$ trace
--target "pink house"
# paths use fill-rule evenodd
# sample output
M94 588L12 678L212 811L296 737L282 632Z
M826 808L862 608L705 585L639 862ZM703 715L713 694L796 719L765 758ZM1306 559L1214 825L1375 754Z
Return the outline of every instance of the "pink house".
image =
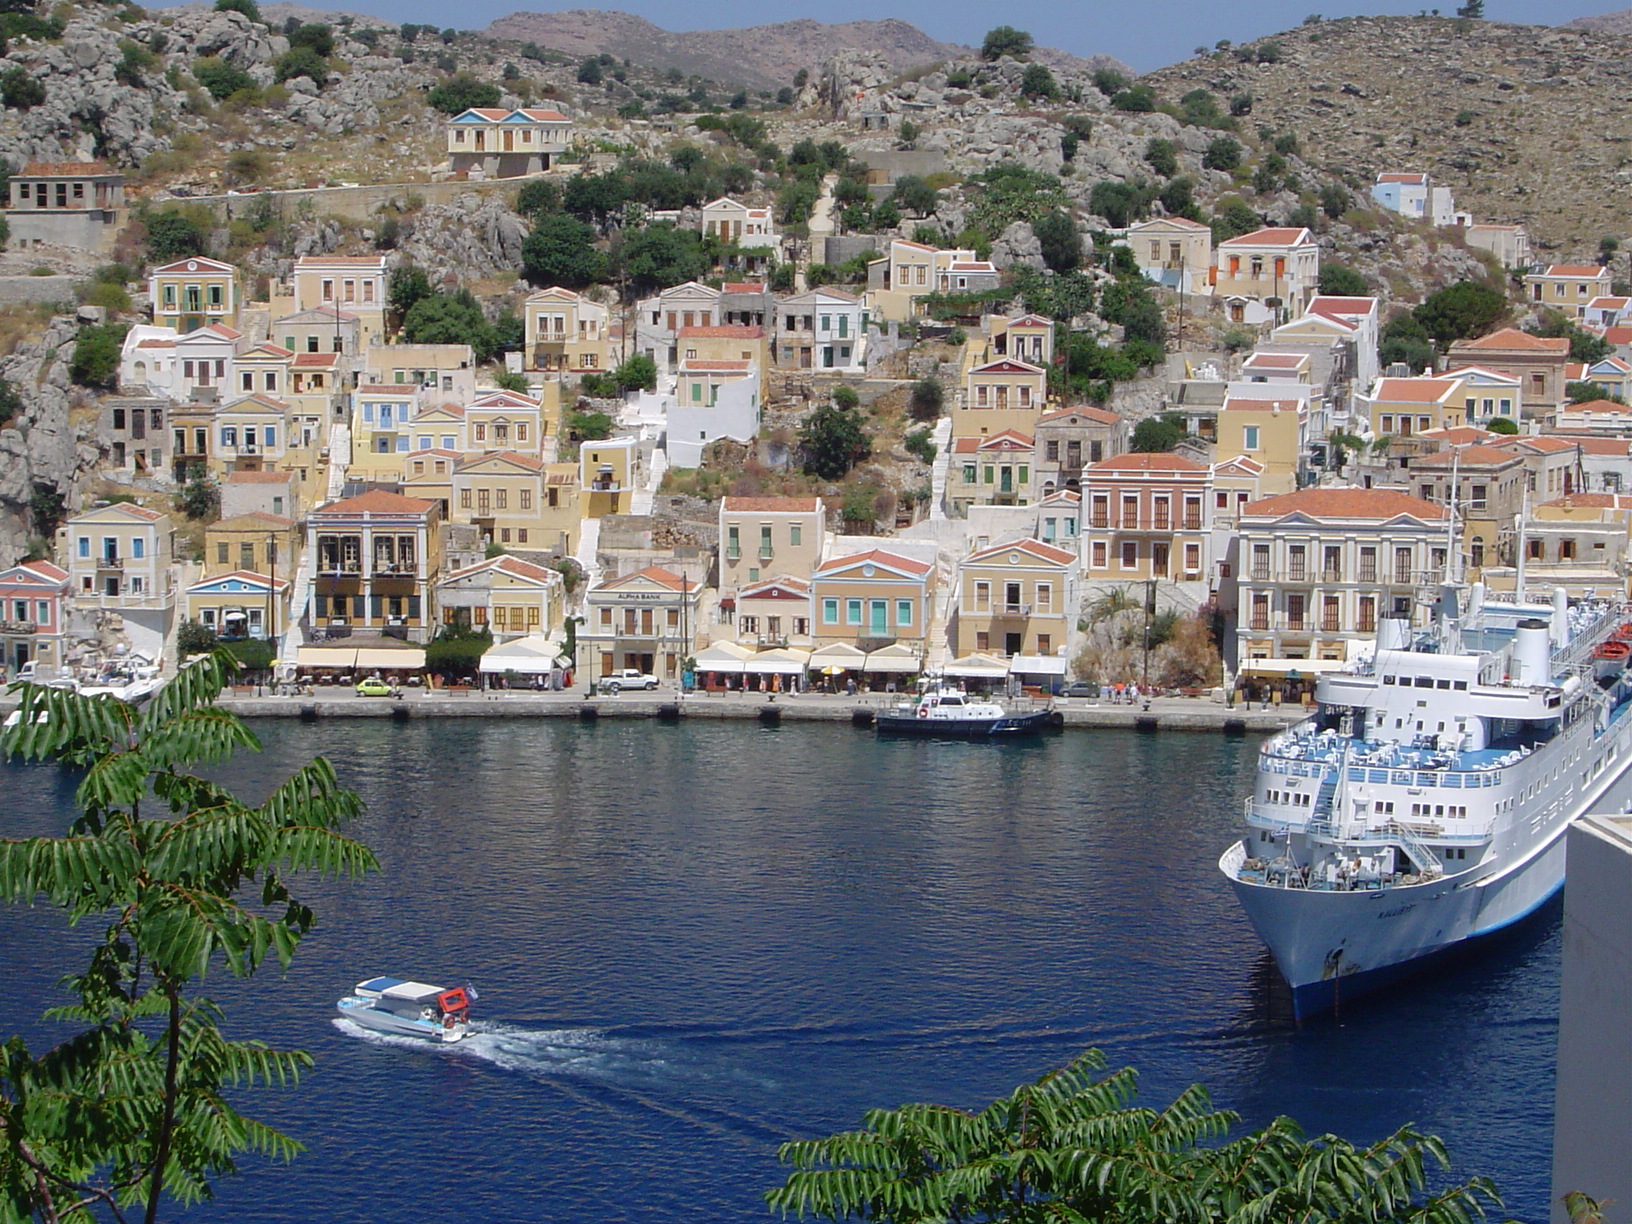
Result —
M10 679L27 663L36 661L36 669L49 675L61 666L66 601L69 579L67 572L47 561L29 561L0 572L0 670Z

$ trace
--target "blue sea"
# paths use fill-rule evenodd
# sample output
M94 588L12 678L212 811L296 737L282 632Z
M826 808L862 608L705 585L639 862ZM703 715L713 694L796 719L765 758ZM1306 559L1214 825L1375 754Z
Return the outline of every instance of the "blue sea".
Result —
M781 1180L777 1144L857 1126L867 1108L927 1100L974 1108L1095 1045L1115 1064L1138 1067L1145 1101L1160 1104L1194 1081L1253 1126L1286 1113L1307 1129L1368 1142L1409 1121L1444 1137L1461 1173L1491 1175L1515 1217L1541 1221L1547 1212L1560 938L1556 905L1513 936L1328 1018L1295 1027L1272 967L1216 870L1252 781L1254 738L1077 732L1026 745L882 741L849 726L461 721L258 723L265 751L235 761L227 780L257 798L312 754L326 754L370 808L357 833L377 851L385 870L361 881L307 887L321 920L287 976L211 980L233 1034L312 1051L318 1066L297 1089L247 1093L245 1109L296 1136L308 1149L291 1167L250 1161L186 1220L357 1222L407 1218L584 1223L769 1220L762 1194ZM353 982L381 973L478 987L476 1034L449 1048L366 1035L337 1018L333 1003ZM51 1032L30 1018L65 998L56 984L87 942L50 910L0 910L0 962L15 1023L37 1041ZM48 768L6 768L0 826L6 836L60 831L71 815L71 780Z

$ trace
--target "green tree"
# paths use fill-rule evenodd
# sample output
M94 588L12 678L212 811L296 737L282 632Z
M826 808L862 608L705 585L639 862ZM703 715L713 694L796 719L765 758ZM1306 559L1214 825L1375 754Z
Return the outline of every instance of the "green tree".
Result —
M1508 417L1494 417L1484 427L1491 433L1510 436L1518 434L1519 430L1518 423Z
M411 344L469 344L478 363L491 360L497 349L497 336L478 303L468 290L461 289L453 293L434 293L415 302L403 318L402 335Z
M478 673L481 658L492 645L491 631L484 626L479 630L463 625L451 624L443 627L426 648L426 669L442 677L458 677L473 676Z
M1137 342L1153 347L1158 360L1165 350L1166 336L1165 320L1160 306L1148 292L1144 292L1141 286L1141 291L1129 299L1120 312L1125 342L1130 346ZM1140 364L1152 364L1148 360Z
M308 47L318 55L325 58L333 54L335 43L333 27L325 23L302 23L287 35L291 47Z
M195 620L186 620L178 627L176 642L177 653L184 660L191 656L207 654L214 650L218 644L218 638L213 629Z
M1432 341L1423 325L1413 313L1406 312L1396 316L1386 324L1379 338L1379 357L1384 365L1403 364L1413 371L1433 368L1436 354Z
M1165 177L1173 177L1178 171L1177 149L1173 142L1165 138L1153 137L1148 140L1144 153L1144 159L1154 172Z
M73 382L82 386L103 390L111 390L116 387L122 346L128 327L122 324L100 324L81 329L76 338L69 366L69 375Z
M329 81L329 67L327 59L310 46L293 46L275 61L275 78L279 83L303 77L308 78L320 89Z
M252 89L255 84L253 77L247 72L230 64L214 55L195 60L190 70L195 80L208 91L213 98L220 101L241 90Z
M696 231L678 228L668 223L645 227L625 236L619 254L625 274L634 290L643 295L698 278L707 272L711 262Z
M624 361L613 373L613 378L619 391L625 393L638 390L655 391L657 379L657 370L654 359L644 354L637 353Z
M1348 191L1341 184L1333 182L1325 185L1319 193L1320 206L1329 218L1339 219L1346 214L1353 203Z
M534 179L524 184L517 194L514 210L522 215L536 220L539 216L560 210L562 206L562 192L559 184L547 179Z
M262 21L261 14L255 0L216 0L213 11L220 12L237 12L243 15L252 22L258 23Z
M162 264L190 256L208 254L209 234L202 221L193 216L173 207L146 214L144 218L147 235L146 243L148 258L151 262Z
M82 776L74 798L81 814L64 836L0 841L0 897L13 905L46 903L99 933L83 971L65 979L75 1003L55 1014L81 1030L36 1057L19 1037L6 1042L0 1059L0 1211L7 1219L86 1219L92 1207L155 1224L163 1201L198 1203L242 1152L289 1160L301 1149L296 1140L242 1114L234 1103L250 1085L293 1085L313 1062L310 1056L224 1035L222 1009L198 990L211 968L248 979L272 956L286 969L317 916L295 891L302 875L357 877L378 867L373 854L341 832L362 813L361 800L340 786L328 761L316 757L286 780L258 807L246 803L210 778L237 750L260 747L241 721L213 706L235 665L219 652L186 665L142 711L115 700L26 685L20 693L21 720L0 736L6 756L65 765Z
M1070 272L1081 264L1083 254L1081 236L1073 219L1063 211L1057 210L1047 214L1033 223L1033 231L1039 243L1044 264L1054 273Z
M871 454L871 446L858 411L830 403L817 408L800 427L800 439L803 471L824 480L836 481L843 478L853 466Z
M1111 101L1113 108L1129 113L1150 113L1156 111L1157 99L1151 86L1140 83L1123 90L1112 97Z
M1006 25L993 28L986 34L981 47L981 58L987 61L996 61L1006 56L1023 60L1031 51L1034 44L1031 34Z
M1185 438L1186 432L1182 418L1175 412L1144 418L1135 427L1130 439L1130 449L1135 452L1149 453L1171 451Z
M423 269L411 264L399 264L391 270L388 281L387 299L389 312L399 329L407 314L418 301L432 295L433 291L428 275Z
M175 505L189 520L209 522L219 518L220 492L218 487L209 477L203 464L194 465L187 481L174 497Z
M1484 334L1506 315L1508 307L1505 294L1487 284L1475 281L1462 281L1437 291L1426 298L1413 313L1429 337L1444 346L1455 340L1475 337Z
M6 379L0 377L0 425L14 418L23 408L21 397L13 383Z
M1048 67L1042 64L1029 64L1022 77L1019 92L1027 98L1051 100L1056 99L1060 96L1059 87Z
M598 281L604 273L605 257L594 247L595 231L592 226L566 213L552 212L538 216L522 247L522 274L531 283L539 287L558 286L579 290Z
M1234 138L1227 136L1219 136L1210 142L1203 154L1202 163L1205 168L1229 172L1239 167L1242 151L1241 145Z
M1089 211L1105 218L1111 227L1120 229L1148 213L1150 201L1156 196L1154 190L1142 180L1124 181L1107 179L1096 183L1089 196Z
M1110 98L1127 89L1130 83L1129 79L1119 71L1108 67L1095 70L1091 78L1093 86L1105 97Z
M904 213L924 217L935 213L939 203L939 192L924 179L914 175L904 175L897 182L890 197Z
M1466 0L1466 2L1455 10L1457 17L1465 19L1483 19L1485 15L1484 8L1484 0Z
M457 115L470 108L498 106L502 95L498 86L490 82L482 81L467 72L459 72L451 78L436 85L426 95L426 103L439 112L450 115Z
M937 379L926 377L915 383L909 401L909 414L913 419L922 421L935 420L942 414L944 403L944 389Z
M597 57L589 57L583 61L578 69L576 78L578 82L593 86L600 86L603 82L604 76L601 64Z
M1325 264L1320 269L1318 279L1318 292L1324 295L1352 297L1362 297L1370 295L1371 290L1364 277L1352 268L1338 264Z
M1330 1224L1475 1224L1501 1200L1482 1177L1440 1187L1450 1162L1440 1140L1406 1127L1364 1148L1328 1134L1310 1141L1288 1117L1232 1139L1237 1115L1214 1109L1204 1088L1193 1084L1163 1110L1137 1106L1137 1075L1131 1067L1103 1075L1106 1063L1096 1049L975 1112L928 1104L868 1111L862 1130L782 1145L778 1156L793 1171L765 1197L775 1211L890 1224L933 1221L1114 1221L1118 1224L1216 1224L1242 1220L1324 1221Z
M1571 403L1584 403L1599 400L1608 400L1621 402L1621 397L1609 394L1602 385L1588 380L1569 380L1565 386L1566 398Z
M1211 224L1213 230L1215 243L1252 232L1261 227L1263 223L1261 216L1237 196L1231 195L1220 200Z
M7 109L26 111L45 102L46 96L45 86L25 68L16 66L0 72L0 100Z

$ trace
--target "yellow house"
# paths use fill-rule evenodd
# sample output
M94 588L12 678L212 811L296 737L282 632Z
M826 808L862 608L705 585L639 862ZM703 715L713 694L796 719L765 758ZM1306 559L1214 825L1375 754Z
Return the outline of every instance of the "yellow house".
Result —
M385 255L361 257L323 255L298 257L294 264L292 278L294 313L323 309L338 310L354 317L362 346L383 342L385 335L385 313L387 298L387 268Z
M1253 324L1268 322L1280 323L1303 312L1318 291L1319 246L1308 229L1299 227L1267 227L1220 243L1217 248L1218 263L1213 290L1215 298L1223 299L1229 321Z
M1055 333L1055 321L1043 316L1029 313L1019 317L987 316L983 319L983 326L987 334L987 348L991 357L1007 357L1045 368L1051 364L1054 355Z
M1552 264L1543 271L1530 273L1524 276L1526 296L1533 305L1553 308L1573 319L1580 319L1592 299L1612 293L1612 274L1607 266Z
M365 482L394 480L401 475L403 458L414 448L414 430L411 423L420 410L421 399L418 387L404 384L364 384L353 392L352 453L348 473ZM447 431L439 429L436 439L438 446ZM452 410L462 414L462 410L454 406Z
M453 474L457 465L464 457L460 452L452 449L430 448L410 452L402 458L402 488L406 496L438 503L442 519L446 521L450 519L454 496Z
M607 349L609 337L607 308L565 288L551 287L532 293L524 303L526 369L561 374L601 373L609 368Z
M1431 430L1457 428L1466 424L1465 415L1466 394L1463 380L1456 378L1415 377L1411 378L1389 377L1378 380L1369 394L1357 393L1355 399L1357 409L1367 418L1372 433L1379 437L1406 437Z
M568 147L572 125L570 118L555 108L519 108L514 110L482 107L468 109L447 121L446 146L451 171L473 178L511 178L542 173L551 169Z
M536 455L540 455L545 431L540 402L520 393L503 390L494 390L472 398L464 406L467 446L472 451L505 450Z
M437 600L442 624L489 629L495 641L536 633L549 634L563 625L563 578L560 573L511 556L499 556L451 573L437 583Z
M155 325L173 327L179 334L186 334L213 324L222 324L236 329L241 305L235 266L220 261L197 256L175 261L155 269L149 274L148 286Z
M974 250L939 248L903 239L893 239L885 255L868 263L868 306L881 318L891 321L905 321L915 313L919 299L933 292L960 293L995 288L1000 280L998 270L990 262L977 259Z
M577 463L566 461L545 464L545 481L543 505L539 517L541 535L546 540L559 539L557 550L563 555L574 555L578 546L581 527L583 499L580 482L580 469Z
M947 498L959 513L966 513L970 505L1029 505L1034 499L1035 443L1029 435L1009 429L985 438L965 437L954 438L947 480Z
M719 514L719 583L722 596L775 575L808 580L822 560L825 531L825 505L819 497L726 497L722 499Z
M475 524L492 544L552 548L558 541L534 540L539 513L544 504L544 464L535 456L509 451L497 451L465 457L456 465L452 480L453 494L452 521Z
M962 561L958 573L955 638L959 657L978 652L1008 657L1025 654L1050 657L1065 649L1077 611L1076 576L1078 560L1075 552L1035 539L1025 539L980 549Z
M172 567L174 530L166 514L129 503L114 503L73 516L58 532L60 553L66 555L73 606L81 612L118 612L125 635L135 650L153 660L161 659L168 638L176 603L175 575Z
M1212 469L1213 491L1213 507L1212 522L1215 529L1234 527L1240 513L1246 505L1262 498L1260 484L1264 471L1264 464L1246 455L1236 455L1215 463Z
M637 439L630 436L583 443L579 454L580 485L584 518L596 518L611 514L629 513L634 491L643 478L643 464Z
M1034 436L1036 424L1047 403L1047 373L1043 367L1009 357L970 366L965 372L962 392L952 411L952 437L990 437L1006 430Z
M1275 398L1271 384L1264 384L1264 395L1227 394L1217 422L1217 454L1247 456L1260 466L1257 482L1261 495L1290 492L1298 486L1298 476L1309 446L1307 401L1300 398Z
M933 591L934 565L877 548L824 562L812 575L812 604L816 612L814 636L819 645L844 641L864 650L877 649L898 641L921 646L926 638Z
M435 627L432 596L440 576L442 544L440 507L433 501L409 498L380 489L312 509L306 520L307 545L314 562L309 619L316 626L386 634L421 643L429 641Z
M681 362L747 361L755 370L763 371L769 368L770 349L764 328L754 325L725 324L708 326L681 327L677 334L676 343L678 358Z
M291 366L294 351L266 341L235 356L233 360L233 387L242 395L263 394L276 397L287 393L292 386Z
M295 565L298 536L295 522L289 518L261 512L252 512L220 520L206 527L202 561L204 577L212 577L236 571L275 576L279 573L292 573Z
M429 405L418 410L410 419L407 431L413 450L439 449L444 451L463 452L471 449L467 443L466 412L461 405L444 402Z
M250 571L231 571L204 578L188 586L185 592L185 618L212 630L225 641L252 638L276 642L288 625L287 603L291 584L285 579L271 579L267 575Z
M1210 273L1213 264L1213 241L1210 227L1182 217L1165 217L1145 221L1129 226L1125 240L1141 272L1148 280L1191 295L1211 294Z
M785 574L740 588L735 599L735 641L758 648L783 648L810 649L814 643L811 628L811 586L807 580Z
M467 344L380 344L370 344L364 351L362 383L394 386L400 391L406 388L424 388L436 398L463 404L476 396L475 374L476 366L472 347Z
M248 395L224 406L215 413L209 467L219 476L235 471L283 470L289 435L290 405L267 395Z
M700 585L661 567L655 566L604 581L587 593L587 622L576 636L581 650L592 663L595 679L631 668L669 682L679 678L680 661L694 653L699 627Z
M327 305L286 315L271 323L271 334L282 346L296 353L336 352L353 359L359 355L361 339L361 321L359 316L337 306Z

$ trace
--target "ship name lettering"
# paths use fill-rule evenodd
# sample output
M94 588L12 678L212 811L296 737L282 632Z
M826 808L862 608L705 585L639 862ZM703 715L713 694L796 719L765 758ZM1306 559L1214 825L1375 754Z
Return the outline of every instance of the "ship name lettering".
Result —
M1379 919L1386 919L1401 916L1408 913L1416 907L1415 903L1410 903L1390 909L1378 912L1376 916Z

